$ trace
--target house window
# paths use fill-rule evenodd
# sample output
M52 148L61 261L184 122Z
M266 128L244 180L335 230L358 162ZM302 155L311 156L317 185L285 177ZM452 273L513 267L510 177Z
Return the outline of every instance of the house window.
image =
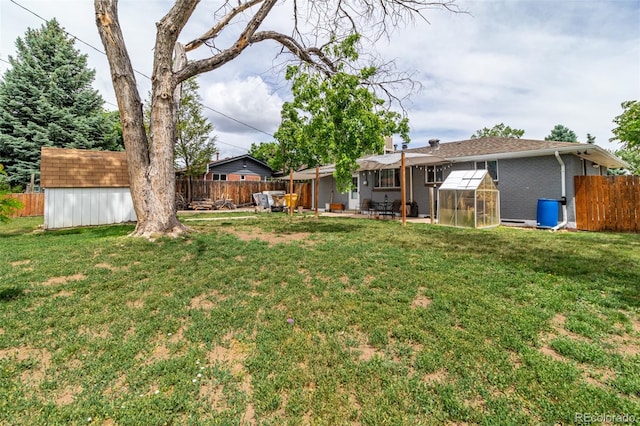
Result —
M437 166L427 166L425 174L425 183L429 184L442 183L443 181L443 166Z
M212 175L212 180L215 181L226 181L227 179L227 175L225 174L219 174L215 173L213 174Z
M494 161L479 161L475 163L475 169L478 170L487 170L494 181L498 181L498 164L497 160L492 160Z
M400 169L385 169L376 172L375 176L374 187L377 188L400 188Z

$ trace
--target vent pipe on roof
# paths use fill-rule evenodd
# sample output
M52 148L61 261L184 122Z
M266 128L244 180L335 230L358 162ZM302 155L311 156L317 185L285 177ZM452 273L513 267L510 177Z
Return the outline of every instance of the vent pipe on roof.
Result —
M431 139L428 141L430 146L435 149L439 147L440 140L438 139Z

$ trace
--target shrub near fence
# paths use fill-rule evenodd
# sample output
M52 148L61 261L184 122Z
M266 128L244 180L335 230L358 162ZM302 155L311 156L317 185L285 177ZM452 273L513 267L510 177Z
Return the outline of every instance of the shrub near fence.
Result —
M574 178L575 190L576 214L577 228L581 230L594 231L634 232L640 234L640 176L577 176Z
M207 181L195 180L191 182L192 200L200 200L204 199L219 200L224 198L229 199L238 206L249 206L254 204L254 202L252 194L267 191L282 191L289 192L289 181ZM294 183L294 193L298 194L298 204L306 208L311 208L311 184L307 183ZM185 179L176 179L176 192L183 195L186 199L188 181Z
M24 207L16 213L13 217L40 216L44 215L44 193L14 193L10 194L6 194L2 197L9 197L16 198Z

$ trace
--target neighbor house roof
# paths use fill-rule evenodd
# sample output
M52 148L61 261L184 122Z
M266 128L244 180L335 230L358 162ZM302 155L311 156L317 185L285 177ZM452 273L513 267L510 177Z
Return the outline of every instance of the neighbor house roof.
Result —
M248 154L243 155L234 157L226 158L220 160L212 161L208 163L209 168L218 166L222 165L236 161L245 159L250 160L270 169L272 168L266 163Z
M440 143L434 147L430 146L408 149L407 152L416 152L436 155L452 162L489 160L513 158L533 157L547 155L553 155L556 151L560 153L571 153L600 165L610 168L624 168L629 166L614 155L597 145L580 143L493 137L472 139L452 142Z

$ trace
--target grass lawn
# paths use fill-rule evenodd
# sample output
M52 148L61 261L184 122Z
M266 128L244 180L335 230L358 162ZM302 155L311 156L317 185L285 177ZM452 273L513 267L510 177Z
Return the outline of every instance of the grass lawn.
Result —
M282 214L264 214L245 219L215 215L223 220L193 220L186 222L196 230L188 238L151 242L125 237L133 228L128 225L45 232L34 230L42 219L24 218L0 227L0 424L194 424L337 425L496 424L570 424L592 419L623 420L625 415L640 420L640 235L538 231L506 228L478 231L409 223L403 230L398 222L340 218L287 217Z

